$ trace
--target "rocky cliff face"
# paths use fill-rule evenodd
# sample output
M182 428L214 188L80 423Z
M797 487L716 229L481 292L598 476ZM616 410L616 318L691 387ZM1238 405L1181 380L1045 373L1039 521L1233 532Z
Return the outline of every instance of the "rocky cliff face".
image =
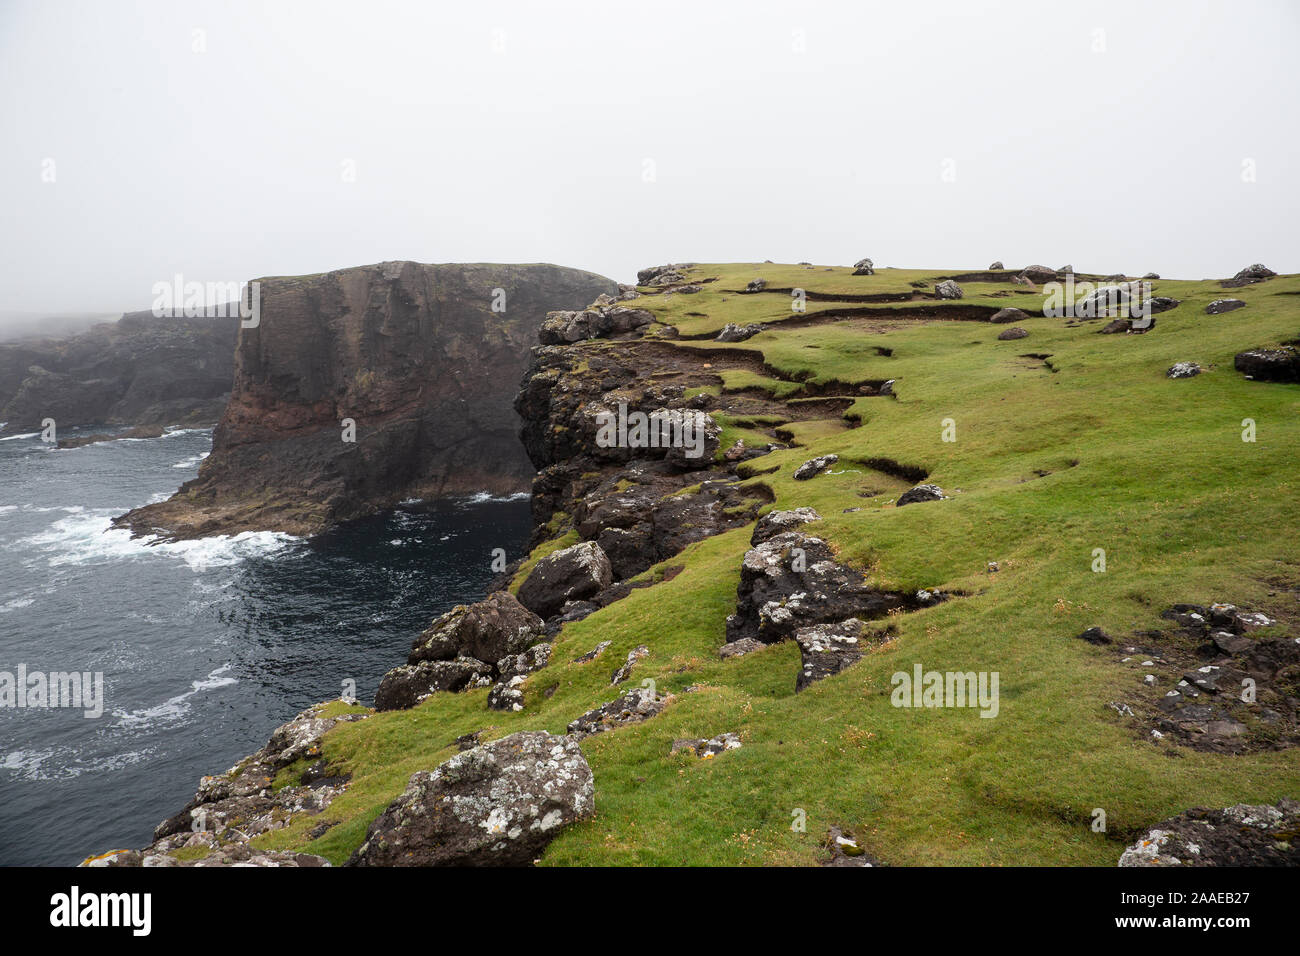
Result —
M308 534L410 498L478 492L509 493L525 490L534 472L516 435L518 421L510 404L547 310L581 307L600 295L618 291L614 282L590 273L548 265L424 265L411 262L390 262L311 276L262 279L259 325L241 329L235 354L233 394L214 436L214 446L199 475L167 502L133 511L117 520L139 533L160 533L179 538L256 529Z
M0 419L8 433L36 430L46 418L54 419L59 429L98 424L162 425L175 424L213 424L220 416L232 384L234 348L239 321L238 317L156 317L151 312L126 313L117 323L104 323L76 336L0 345Z

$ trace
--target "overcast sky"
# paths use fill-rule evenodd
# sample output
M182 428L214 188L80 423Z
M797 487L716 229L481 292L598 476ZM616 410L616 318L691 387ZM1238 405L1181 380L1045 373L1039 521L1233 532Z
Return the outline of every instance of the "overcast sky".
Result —
M268 275L311 273L385 260L555 262L629 281L637 268L666 261L809 261L961 269L1036 262L1088 271L1222 278L1257 260L1280 272L1300 272L1300 64L1300 3L1276 2L1063 3L669 2L246 3L0 0L0 310L125 310L149 308L158 280L230 282Z

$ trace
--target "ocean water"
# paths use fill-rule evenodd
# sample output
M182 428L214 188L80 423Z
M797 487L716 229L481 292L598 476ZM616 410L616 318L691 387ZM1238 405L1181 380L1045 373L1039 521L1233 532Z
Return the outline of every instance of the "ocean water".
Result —
M150 501L161 500L194 475L211 446L211 430L177 429L157 439L124 439L58 452L31 435L0 439L0 672L103 672L103 714L89 719L79 709L0 707L0 865L68 865L112 848L144 846L155 825L188 802L201 775L223 771L265 743L272 729L316 701L337 697L350 679L361 701L369 703L384 671L403 662L414 637L440 612L483 596L489 583L493 548L517 558L529 535L529 504L524 496L406 503L392 512L348 524L309 541L273 533L251 533L173 544L150 543L109 527L111 517Z

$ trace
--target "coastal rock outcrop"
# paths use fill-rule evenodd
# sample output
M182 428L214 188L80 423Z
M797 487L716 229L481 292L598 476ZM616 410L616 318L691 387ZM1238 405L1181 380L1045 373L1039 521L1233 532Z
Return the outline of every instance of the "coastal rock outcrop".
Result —
M598 295L619 293L616 283L593 274L549 265L424 265L411 262L390 262L316 275L262 279L258 325L240 329L234 362L232 394L198 478L186 483L171 499L130 512L116 521L134 532L184 538L257 529L312 535L336 522L365 515L405 499L479 492L514 493L526 488L533 472L516 438L517 420L511 408L513 392L548 310L584 307Z
M41 429L43 420L53 418L59 430L90 425L210 425L219 420L232 387L236 335L240 322L238 314L228 317L154 315L150 312L135 312L67 338L31 340L0 344L0 419L7 434Z
M1120 867L1182 866L1300 866L1300 801L1284 798L1275 805L1255 805L1239 804L1222 809L1194 808L1157 824L1123 852L1118 863Z

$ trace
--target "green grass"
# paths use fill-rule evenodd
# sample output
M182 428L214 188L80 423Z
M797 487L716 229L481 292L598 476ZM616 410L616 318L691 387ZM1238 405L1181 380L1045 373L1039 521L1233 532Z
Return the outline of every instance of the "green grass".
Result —
M814 864L829 825L850 828L871 854L890 864L1113 864L1137 830L1189 807L1300 796L1300 754L1294 751L1222 757L1146 740L1106 704L1141 694L1141 671L1073 637L1094 624L1120 635L1159 625L1158 612L1175 601L1233 601L1297 624L1300 387L1246 381L1231 368L1234 352L1300 336L1300 297L1300 276L1227 291L1212 282L1158 281L1155 291L1184 300L1147 335L1096 335L1100 321L1068 329L1062 319L1030 318L1028 339L999 343L1000 326L955 321L855 321L773 329L733 348L752 348L783 377L846 382L894 378L898 399L860 398L853 407L861 428L833 419L779 424L802 446L747 463L776 494L776 507L814 506L826 519L814 529L881 585L961 589L967 596L893 619L897 637L847 671L795 695L798 648L784 644L732 661L717 660L750 532L745 527L699 543L668 562L684 571L563 629L549 667L530 677L523 713L487 712L484 691L438 695L416 708L341 726L325 738L326 757L353 773L353 785L323 815L259 839L259 845L315 851L341 863L413 771L432 767L454 753L454 737L481 728L489 739L531 727L561 732L575 716L615 696L608 678L635 645L650 647L628 686L649 677L676 699L659 718L582 742L596 779L597 816L560 834L543 857L543 864ZM830 293L907 291L909 282L962 271L883 270L871 278L786 265L698 265L696 277L718 276L697 295L637 300L686 333L789 317L787 296L733 294L753 277ZM889 706L890 675L917 662L932 670L999 671L1001 715L980 720L977 710L909 710ZM891 502L910 484L866 465L880 456L921 467L954 498L899 510ZM706 761L668 753L673 738L740 732L745 746ZM974 283L964 301L1041 306L1042 299L1009 284ZM833 473L794 483L792 470L810 456L839 453ZM727 371L723 387L777 391L791 382ZM1221 316L1204 316L1204 304L1226 295L1247 300L1248 308ZM760 441L753 422L724 418L724 447L737 437ZM1167 381L1164 370L1186 359L1208 369L1191 380ZM613 643L596 662L570 663L604 639ZM305 833L322 819L342 821L314 842ZM1108 834L1088 827L1095 807L1107 811ZM530 560L577 539L571 533L538 548ZM1092 572L1093 549L1106 550L1107 572ZM1245 417L1256 421L1257 442L1240 440ZM794 810L807 813L806 833L790 830ZM955 422L956 442L942 441L943 420ZM1052 370L1024 353L1049 353Z

